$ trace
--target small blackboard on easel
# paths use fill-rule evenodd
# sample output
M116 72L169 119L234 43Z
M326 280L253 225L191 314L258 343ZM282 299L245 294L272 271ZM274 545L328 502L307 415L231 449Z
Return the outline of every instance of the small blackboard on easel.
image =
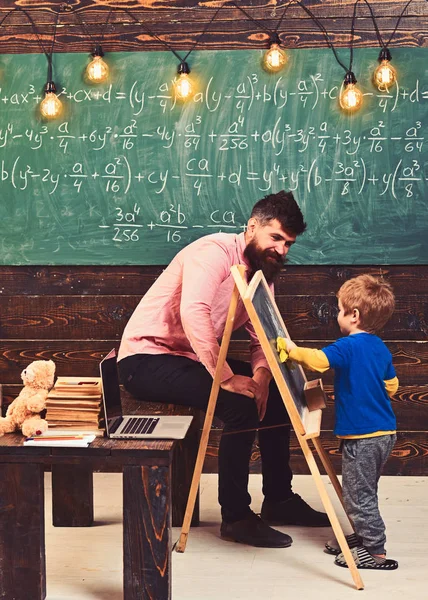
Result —
M324 467L340 500L343 504L342 490L327 453L322 446L320 439L322 413L321 406L310 410L307 399L312 395L317 398L316 403L320 402L320 387L318 383L309 386L302 367L281 362L277 348L277 338L289 336L270 289L261 271L255 273L249 286L246 281L244 265L238 265L231 268L235 283L230 304L208 404L185 515L180 537L175 547L178 553L185 551L198 488L220 385L221 377L226 359L233 327L239 297L241 297L248 314L282 398L303 453L318 490L322 502L357 589L363 589L363 583L350 550L309 444L309 439L313 443Z
M270 289L261 271L256 272L248 286L236 270L232 267L234 278L264 352L281 393L288 398L287 411L293 414L293 426L295 431L308 438L319 437L322 414L321 409L325 407L325 397L321 380L307 381L303 368L299 365L291 361L281 362L277 349L277 337L289 338L288 332L280 314Z

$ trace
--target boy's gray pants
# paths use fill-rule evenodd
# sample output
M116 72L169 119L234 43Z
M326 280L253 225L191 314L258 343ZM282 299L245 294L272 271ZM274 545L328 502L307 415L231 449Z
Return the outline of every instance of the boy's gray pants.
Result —
M396 440L396 434L390 434L370 438L348 439L342 439L342 486L345 509L354 526L355 531L362 539L362 545L372 554L385 554L385 526L379 511L378 502L378 482L383 468L391 452Z

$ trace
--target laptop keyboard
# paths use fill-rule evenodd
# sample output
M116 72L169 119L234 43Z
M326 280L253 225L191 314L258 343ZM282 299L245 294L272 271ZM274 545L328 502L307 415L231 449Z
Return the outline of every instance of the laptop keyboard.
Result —
M146 418L128 418L125 427L122 429L121 434L151 434L159 421L159 418L154 418L148 417Z

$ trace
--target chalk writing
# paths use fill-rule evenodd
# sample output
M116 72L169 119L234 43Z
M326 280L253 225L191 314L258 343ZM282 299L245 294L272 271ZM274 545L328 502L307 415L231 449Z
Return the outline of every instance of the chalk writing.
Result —
M396 64L413 65L387 93L381 93L360 77L365 102L360 112L350 117L339 111L338 98L343 77L328 50L319 50L315 61L310 51L292 51L287 71L272 77L258 69L259 51L195 52L192 74L198 82L196 95L185 105L176 103L172 82L175 75L170 53L121 53L109 55L113 79L102 87L89 87L80 80L84 55L57 55L56 71L66 73L57 86L66 111L60 120L46 123L37 116L44 76L43 56L1 56L3 75L0 90L0 175L2 239L2 263L167 263L181 247L200 236L217 231L239 233L244 231L251 204L264 195L283 189L293 190L305 214L309 229L293 250L292 259L302 263L415 263L428 262L427 230L425 214L428 174L427 126L428 120L428 84L422 76L428 49L398 49L393 52ZM377 64L375 49L356 50L356 62L364 74Z

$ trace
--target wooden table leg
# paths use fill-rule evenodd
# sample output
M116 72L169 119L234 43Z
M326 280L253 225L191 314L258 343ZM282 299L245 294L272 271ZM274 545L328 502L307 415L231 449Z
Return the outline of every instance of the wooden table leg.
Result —
M0 464L0 558L1 562L0 581L0 598L12 600L44 600L46 595L45 541L44 520L44 478L43 465L30 463L16 464Z
M123 493L124 595L124 600L170 600L171 592L171 466L123 466Z
M92 525L94 520L93 499L93 476L92 469L85 466L70 464L65 465L59 464L52 466L52 497L53 525L57 527L87 527Z

